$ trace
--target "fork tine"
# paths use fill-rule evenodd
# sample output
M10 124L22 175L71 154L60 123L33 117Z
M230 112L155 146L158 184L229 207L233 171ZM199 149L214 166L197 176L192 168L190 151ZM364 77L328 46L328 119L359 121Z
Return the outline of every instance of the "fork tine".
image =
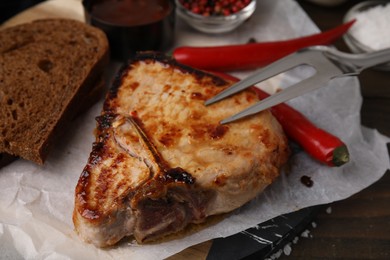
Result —
M298 52L289 55L255 72L248 77L240 81L211 98L205 102L206 106L214 103L232 95L260 82L293 68L302 64L302 57L301 57L303 53Z
M323 86L323 84L327 83L333 75L319 74L315 75L305 79L298 83L285 89L284 90L256 103L248 108L232 116L221 121L220 123L223 124L229 123L237 120L260 112L273 106L277 105L281 103L308 92L308 90L314 90L319 88Z

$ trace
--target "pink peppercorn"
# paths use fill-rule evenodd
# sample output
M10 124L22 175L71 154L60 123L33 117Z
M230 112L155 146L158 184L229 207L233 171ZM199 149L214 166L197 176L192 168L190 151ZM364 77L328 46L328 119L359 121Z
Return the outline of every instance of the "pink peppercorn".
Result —
M246 7L252 0L179 0L180 3L187 9L194 13L206 16L216 16L221 15L225 16L236 13Z

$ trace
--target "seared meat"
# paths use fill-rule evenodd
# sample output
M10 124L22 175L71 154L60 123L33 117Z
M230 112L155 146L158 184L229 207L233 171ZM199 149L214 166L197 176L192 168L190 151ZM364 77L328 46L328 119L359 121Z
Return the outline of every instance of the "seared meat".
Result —
M281 166L286 162L289 153L287 140L280 126L269 111L226 125L219 125L220 120L240 111L256 101L256 95L250 91L246 91L208 107L204 107L204 101L226 88L231 84L215 76L180 65L171 60L152 54L142 54L122 69L107 96L102 113L97 119L96 139L89 160L81 175L75 191L75 205L73 220L78 234L86 241L101 247L113 245L123 237L133 235L140 243L183 230L189 223L199 223L204 221L208 216L228 212L241 206L256 196L278 176Z

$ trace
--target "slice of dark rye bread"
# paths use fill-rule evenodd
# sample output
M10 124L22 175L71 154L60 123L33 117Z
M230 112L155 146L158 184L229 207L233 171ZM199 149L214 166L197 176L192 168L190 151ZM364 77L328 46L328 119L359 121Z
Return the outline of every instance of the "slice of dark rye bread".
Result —
M95 86L99 86L105 68L109 61L107 38L103 32L82 22L68 19L46 19L32 22L5 29L0 31L0 152L20 157L43 165L50 146L58 135L65 131L67 125L88 100L89 94L95 90Z
M106 83L104 79L103 80L103 76L98 83L95 86L87 95L84 99L81 106L74 116L74 120L77 116L85 111L102 98L103 94L105 91ZM18 156L11 155L6 153L0 153L0 168L1 168L9 164L19 158L18 157Z

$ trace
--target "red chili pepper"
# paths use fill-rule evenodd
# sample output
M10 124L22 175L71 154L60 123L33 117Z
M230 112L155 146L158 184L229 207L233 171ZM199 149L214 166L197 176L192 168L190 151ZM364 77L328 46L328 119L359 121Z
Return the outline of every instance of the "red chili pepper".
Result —
M195 47L185 46L176 48L173 52L173 57L179 62L199 69L223 71L251 69L264 66L302 48L317 45L326 45L330 44L341 36L351 27L355 20L354 20L327 31L312 35L294 39L282 41L254 43L236 45L201 47Z
M330 166L341 166L349 161L349 153L346 145L337 137L316 126L298 111L284 103L275 106L270 109L272 113L279 122L283 128L288 137L297 143L310 155L314 158ZM230 75L219 72L212 72L213 74L234 82L240 80ZM270 95L256 87L251 88L256 93L260 99L266 98Z

